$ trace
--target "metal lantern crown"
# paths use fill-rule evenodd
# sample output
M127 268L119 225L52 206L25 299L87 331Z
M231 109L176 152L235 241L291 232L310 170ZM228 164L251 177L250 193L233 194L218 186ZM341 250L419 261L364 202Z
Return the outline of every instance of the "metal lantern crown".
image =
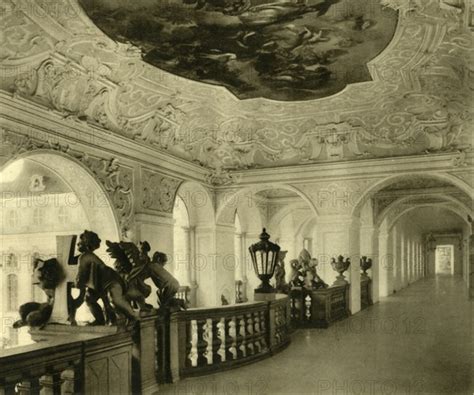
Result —
M280 247L276 244L269 241L270 237L265 228L260 235L260 241L250 246L249 251L251 256L255 271L262 283L255 291L256 292L264 293L275 292L269 281L274 274L275 268L278 258Z

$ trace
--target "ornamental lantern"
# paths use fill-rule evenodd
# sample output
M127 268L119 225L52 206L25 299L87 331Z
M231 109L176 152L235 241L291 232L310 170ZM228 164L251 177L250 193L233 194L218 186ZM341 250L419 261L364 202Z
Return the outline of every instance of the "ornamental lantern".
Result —
M251 256L255 271L258 277L263 283L254 291L257 293L274 293L275 289L270 284L270 279L272 278L278 258L280 247L276 244L269 241L270 235L266 233L265 227L260 235L260 242L254 244L249 247L249 251Z

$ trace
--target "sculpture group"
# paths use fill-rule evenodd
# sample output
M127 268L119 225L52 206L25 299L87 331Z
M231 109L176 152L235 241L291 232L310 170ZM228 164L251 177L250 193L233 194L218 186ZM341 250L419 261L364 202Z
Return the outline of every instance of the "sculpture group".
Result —
M120 322L130 323L139 320L141 314L153 311L154 307L146 302L153 288L144 281L151 279L157 289L157 301L158 311L166 312L184 309L184 301L174 298L179 288L179 283L164 267L167 262L166 254L156 251L150 259L151 248L148 242L140 242L138 246L131 242L116 242L106 241L107 251L114 260L114 268L106 265L95 252L101 246L101 240L95 232L85 230L79 237L77 245L79 255L73 258L77 263L77 275L74 283L67 293L68 320L72 325L76 325L76 310L85 302L94 319L89 325L116 325ZM20 307L21 319L14 324L16 328L26 325L42 328L50 319L55 297L55 290L64 280L63 268L56 258L45 261L37 259L34 264L34 272L37 279L36 283L47 294L47 303L28 302ZM73 287L79 289L79 296L74 298L71 291Z

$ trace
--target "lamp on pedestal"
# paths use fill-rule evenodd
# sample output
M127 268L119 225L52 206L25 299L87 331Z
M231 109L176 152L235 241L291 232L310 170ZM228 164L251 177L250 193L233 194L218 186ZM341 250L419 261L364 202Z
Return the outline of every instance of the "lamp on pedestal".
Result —
M255 271L257 276L262 282L260 286L255 291L255 300L267 300L275 298L276 290L271 286L270 281L274 273L280 249L278 245L269 241L270 237L265 228L260 235L260 241L250 246L249 250Z

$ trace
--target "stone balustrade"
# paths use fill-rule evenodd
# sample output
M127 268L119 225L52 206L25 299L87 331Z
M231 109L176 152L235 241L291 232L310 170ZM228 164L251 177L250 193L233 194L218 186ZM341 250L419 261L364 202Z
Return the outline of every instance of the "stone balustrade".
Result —
M290 322L288 297L283 295L277 295L277 299L269 302L256 302L225 306L211 309L203 308L190 309L184 312L176 313L171 316L170 331L171 363L171 376L173 381L186 377L206 374L214 371L232 368L269 356L289 343L289 326Z
M166 315L154 313L144 316L136 326L121 330L116 327L89 327L49 324L42 330L31 330L32 336L37 343L0 351L0 395L19 394L40 394L44 395L82 393L121 394L156 392L159 384L187 377L240 366L269 356L289 344L290 306L287 295L277 295L275 301L244 303L214 308L195 308Z
M316 290L309 290L302 288L295 288L290 291L291 307L291 319L296 327L313 327L326 328L333 322L346 318L350 316L349 305L349 284L342 286L332 286L328 288Z
M67 335L53 330L48 333L41 334L42 339L37 343L5 350L0 353L0 395L16 394L26 395L31 394L51 395L56 394L91 393L129 394L132 390L132 340L127 333L108 335L97 333Z

